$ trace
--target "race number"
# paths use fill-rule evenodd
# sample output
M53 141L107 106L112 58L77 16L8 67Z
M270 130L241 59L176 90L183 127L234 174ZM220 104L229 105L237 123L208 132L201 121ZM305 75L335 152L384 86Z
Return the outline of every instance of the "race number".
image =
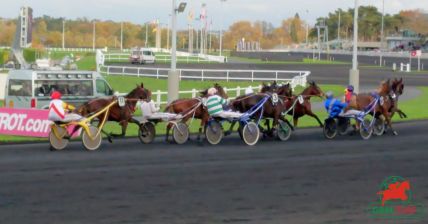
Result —
M299 95L298 98L299 103L302 104L304 103L304 100L302 95Z
M121 96L119 97L118 98L118 103L119 107L124 107L125 105L125 98Z
M278 103L279 100L278 95L277 93L273 93L272 96L272 102L274 105Z
M381 102L379 102L382 107L384 103L384 98L381 96L379 100Z

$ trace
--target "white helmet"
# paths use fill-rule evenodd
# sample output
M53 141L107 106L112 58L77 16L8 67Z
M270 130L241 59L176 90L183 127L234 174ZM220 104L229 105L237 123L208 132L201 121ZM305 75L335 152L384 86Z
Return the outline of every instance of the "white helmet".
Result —
M216 94L217 93L217 89L213 87L211 88L209 88L207 93L209 93L207 94L211 96Z

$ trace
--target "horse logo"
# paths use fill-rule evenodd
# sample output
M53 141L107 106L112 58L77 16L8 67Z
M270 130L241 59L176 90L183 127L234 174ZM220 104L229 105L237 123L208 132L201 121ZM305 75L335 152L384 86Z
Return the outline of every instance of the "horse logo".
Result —
M384 184L388 187L384 190L380 191L376 194L381 195L381 202L382 206L384 206L386 201L395 200L407 201L410 197L409 198L408 192L410 192L410 184L408 180L402 181L397 180L397 178L393 178L391 179L396 182L391 183L386 183Z
M413 196L411 188L410 181L399 176L392 176L385 179L380 186L380 190L376 193L379 197L378 201L371 203L369 208L369 212L373 218L397 218L401 219L406 218L422 218L425 214L425 209L423 204L413 202Z

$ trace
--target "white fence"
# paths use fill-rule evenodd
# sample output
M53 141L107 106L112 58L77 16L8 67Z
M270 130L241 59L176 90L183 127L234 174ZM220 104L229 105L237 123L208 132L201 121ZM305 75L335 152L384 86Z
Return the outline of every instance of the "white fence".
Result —
M286 82L290 83L293 89L298 85L305 86L307 82L307 78L310 74L310 71L294 71L272 70L228 70L206 69L178 69L180 81L181 79L202 80L200 81L209 80L218 80L229 81L233 80L238 81L269 81ZM100 72L104 75L118 75L144 77L163 78L168 78L168 71L171 69L165 68L155 68L133 67L111 66L100 66Z
M201 62L217 62L219 61L210 57L203 57L191 55L186 55L188 56L177 56L177 62L181 62L185 63L196 62L200 63ZM122 53L106 53L108 54L104 54L104 60L108 62L108 61L123 62L128 62L130 54ZM156 61L166 62L171 61L171 56L169 55L156 55Z

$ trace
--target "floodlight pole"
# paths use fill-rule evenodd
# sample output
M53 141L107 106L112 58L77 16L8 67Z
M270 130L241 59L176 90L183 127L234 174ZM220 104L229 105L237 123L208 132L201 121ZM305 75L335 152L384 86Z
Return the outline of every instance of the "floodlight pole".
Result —
M123 22L121 22L121 37L120 48L122 52L123 49Z
M178 99L179 91L179 74L176 69L176 35L177 37L176 19L177 13L176 0L172 0L172 12L171 17L172 37L171 58L171 68L169 72L168 73L168 101L169 103L177 99Z
M93 23L93 50L95 50L95 49L96 35L95 37L96 33L95 26L95 20Z
M384 38L384 12L385 4L384 6L385 1L383 0L382 7L382 14L381 31L381 38L380 51L380 55L379 66L382 67L383 53L383 48L384 44L383 46Z
M219 49L220 53L219 56L222 56L222 40L223 32L222 34L223 26L223 17L221 17L220 30L220 36ZM220 0L221 4L221 10L223 13L223 2L227 1L225 0Z
M341 20L341 11L339 8L338 23L338 31L337 38L339 45L340 43L340 34Z
M355 0L354 19L354 27L353 34L354 32L353 41L353 53L352 68L350 71L349 83L354 86L354 90L357 94L359 91L359 76L357 52L358 50L358 6L359 8L358 0Z
M62 25L63 25L62 28L62 47L64 50L65 46L65 21L63 18Z
M148 43L148 23L145 24L146 28L145 41L145 46L147 49Z

